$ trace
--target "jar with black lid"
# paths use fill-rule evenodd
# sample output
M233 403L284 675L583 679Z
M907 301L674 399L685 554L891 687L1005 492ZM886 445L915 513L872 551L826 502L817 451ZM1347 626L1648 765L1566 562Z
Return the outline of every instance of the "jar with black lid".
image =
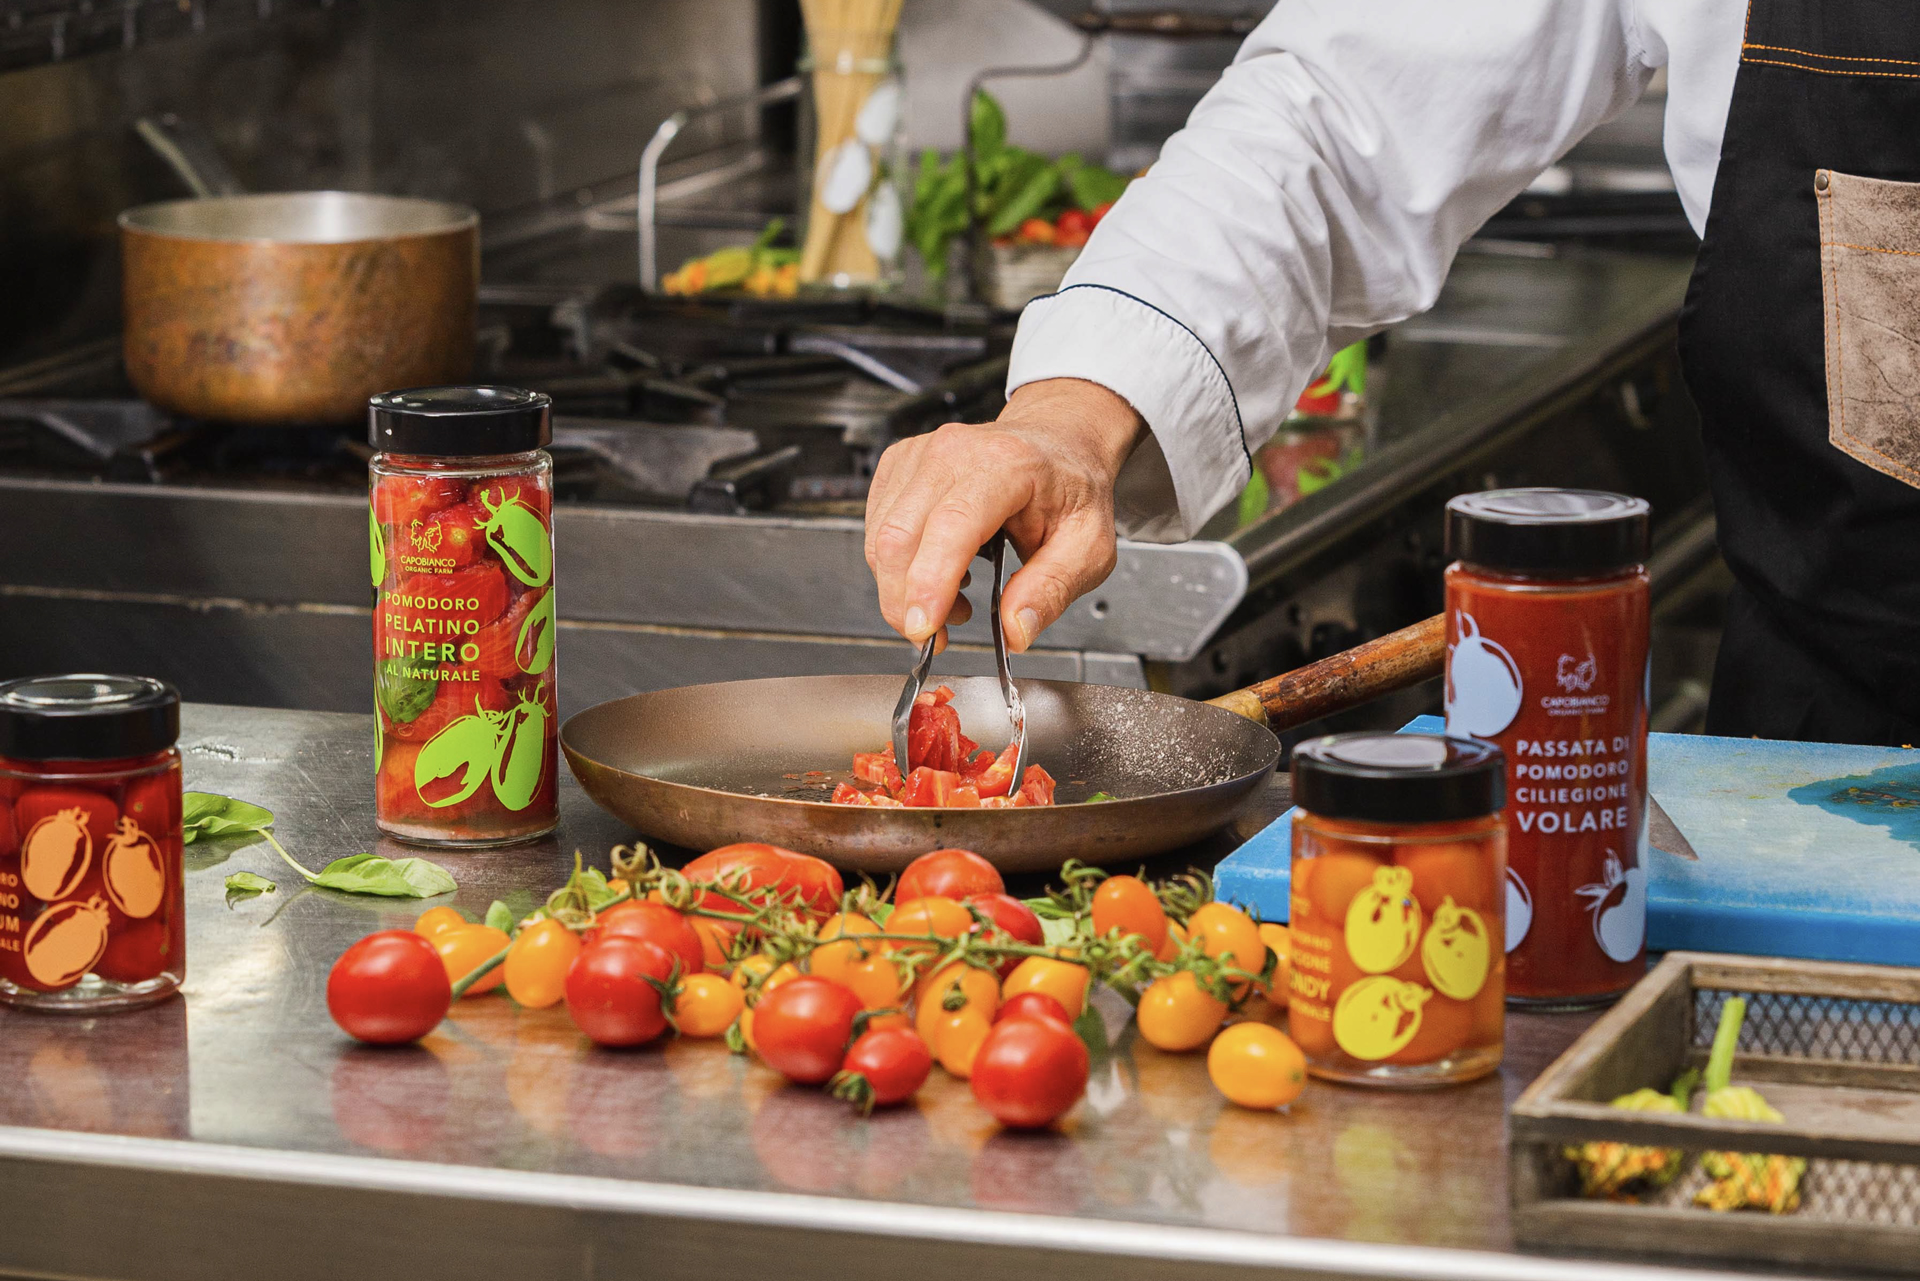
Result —
M1290 904L1292 962L1289 980L1289 1028L1313 1075L1352 1083L1402 1087L1447 1084L1481 1077L1497 1068L1503 1054L1504 770L1500 750L1485 743L1434 735L1367 732L1323 737L1298 744L1291 759L1294 794Z
M550 832L556 823L558 766L552 520L551 401L545 394L500 386L418 388L374 396L370 402L371 482L369 516L371 576L375 594L376 823L397 839L432 846L488 846L519 842Z
M1454 563L1445 571L1447 639L1445 698L1448 732L1495 742L1506 754L1508 774L1507 994L1511 1002L1545 1008L1583 1008L1608 1002L1632 986L1643 974L1646 913L1646 754L1650 592L1646 567L1650 513L1646 501L1617 493L1567 489L1512 489L1460 495L1447 504L1447 544Z
M80 674L15 679L0 683L0 1003L34 1009L90 1013L141 1006L166 998L180 987L186 966L178 693L169 685L145 677Z

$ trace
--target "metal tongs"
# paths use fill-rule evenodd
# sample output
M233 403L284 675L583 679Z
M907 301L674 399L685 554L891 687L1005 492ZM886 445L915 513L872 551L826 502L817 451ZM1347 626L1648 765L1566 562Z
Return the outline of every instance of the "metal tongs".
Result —
M1010 671L1009 656L1001 617L1001 600L1006 577L1008 542L1004 534L996 534L979 553L991 560L993 568L990 615L998 679L1011 726L1010 744L1015 748L1011 787L1018 789L1028 757L1024 706ZM904 776L909 770L909 732L912 710L928 678L938 635L937 629L923 644L916 662L904 685L892 718L892 741L896 766Z

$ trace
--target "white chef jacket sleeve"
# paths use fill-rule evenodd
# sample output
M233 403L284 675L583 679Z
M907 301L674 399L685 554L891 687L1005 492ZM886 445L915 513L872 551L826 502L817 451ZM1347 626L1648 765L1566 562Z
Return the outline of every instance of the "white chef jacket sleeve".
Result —
M1334 350L1432 306L1459 244L1593 127L1632 104L1652 74L1634 25L1633 0L1281 0L1145 176L1133 182L1071 269L1061 291L1027 306L1014 345L1007 390L1050 377L1082 378L1108 387L1136 407L1152 432L1121 475L1115 511L1124 534L1167 541L1189 537L1250 480L1252 458Z

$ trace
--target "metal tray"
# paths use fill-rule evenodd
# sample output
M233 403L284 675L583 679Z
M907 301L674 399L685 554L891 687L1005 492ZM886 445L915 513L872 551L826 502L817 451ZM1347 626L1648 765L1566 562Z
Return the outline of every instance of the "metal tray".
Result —
M1539 1248L1623 1250L1865 1269L1920 1276L1920 970L1889 967L1673 952L1539 1077L1511 1107L1509 1135L1515 1240ZM1749 1002L1733 1065L1733 1083L1753 1085L1785 1116L1781 1123L1711 1119L1695 1113L1635 1112L1609 1106L1610 1100L1644 1086L1664 1091L1687 1068L1705 1065L1721 1010L1733 995ZM1717 1212L1695 1206L1694 1195L1707 1181L1698 1156L1713 1150L1808 1158L1797 1210L1777 1215L1751 1210ZM1637 1203L1584 1199L1568 1148L1593 1139L1677 1149L1684 1154L1679 1176Z

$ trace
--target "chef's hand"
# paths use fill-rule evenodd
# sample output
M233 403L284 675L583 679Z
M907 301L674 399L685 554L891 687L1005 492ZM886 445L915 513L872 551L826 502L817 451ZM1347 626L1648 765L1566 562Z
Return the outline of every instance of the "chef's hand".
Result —
M1146 430L1142 419L1124 399L1096 383L1062 378L1028 384L1016 391L995 423L955 424L895 443L883 454L870 489L866 517L865 556L877 580L880 607L887 622L915 645L944 629L967 622L972 610L960 591L973 558L993 534L1004 529L1024 562L1004 591L1002 607L1009 648L1022 652L1080 596L1106 579L1117 561L1112 492L1122 466Z

